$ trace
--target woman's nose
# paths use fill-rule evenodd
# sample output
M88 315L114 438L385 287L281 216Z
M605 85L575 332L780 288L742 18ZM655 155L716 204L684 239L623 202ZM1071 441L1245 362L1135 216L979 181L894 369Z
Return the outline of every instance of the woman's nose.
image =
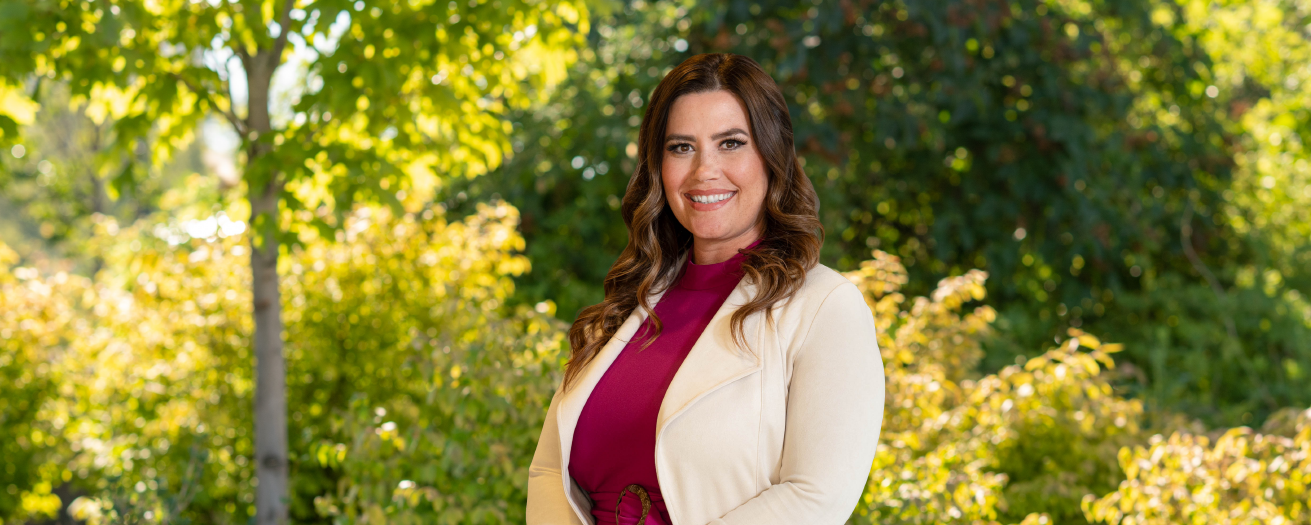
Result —
M719 178L722 173L722 169L719 165L718 160L713 158L713 155L699 154L697 160L694 170L694 176L696 180L701 182L715 180Z

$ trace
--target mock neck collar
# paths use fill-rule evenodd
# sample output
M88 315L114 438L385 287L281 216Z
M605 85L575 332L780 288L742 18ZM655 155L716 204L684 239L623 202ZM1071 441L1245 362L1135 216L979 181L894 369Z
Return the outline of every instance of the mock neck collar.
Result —
M684 272L677 285L680 288L695 290L702 290L715 288L723 286L736 285L742 276L741 265L746 257L745 252L754 248L762 241L762 237L723 262L711 264L696 264L692 262L692 253L688 254L684 267Z

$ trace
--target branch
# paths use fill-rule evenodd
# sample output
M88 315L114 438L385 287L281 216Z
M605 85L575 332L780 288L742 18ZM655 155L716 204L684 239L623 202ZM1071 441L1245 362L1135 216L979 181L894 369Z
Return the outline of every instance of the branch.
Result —
M238 31L235 25L238 18L237 12L232 9L232 5L236 2L219 2L220 8L226 12L233 22L233 34L228 41L232 49L244 60L249 58L249 52L241 42L239 37L237 37ZM245 22L245 15L242 15L242 21Z
M1226 299L1226 292L1214 275L1199 257L1192 245L1192 237L1191 220L1193 213L1192 201L1189 201L1185 209L1184 215L1181 221L1181 240L1184 253L1196 271L1200 273L1208 283L1219 300L1223 303ZM1224 314L1223 319L1229 337L1234 341L1238 341L1235 324L1231 316Z
M290 25L291 21L290 14L295 4L295 0L286 0L282 14L278 22L280 26L280 32L274 43L271 59L275 65L281 61L281 56L287 42L290 31Z
M183 477L182 487L177 496L175 502L175 507L166 515L171 518L179 517L190 503L192 499L191 489L196 485L195 479L198 475L196 471L200 466L199 457L193 448L185 473Z
M187 88L206 100L211 106L228 120L230 124L234 126L238 134L245 135L244 126L241 120L232 112L230 107L226 110L221 107L217 103L210 95L210 91L201 89L179 73L173 72L168 73L177 80L187 86Z

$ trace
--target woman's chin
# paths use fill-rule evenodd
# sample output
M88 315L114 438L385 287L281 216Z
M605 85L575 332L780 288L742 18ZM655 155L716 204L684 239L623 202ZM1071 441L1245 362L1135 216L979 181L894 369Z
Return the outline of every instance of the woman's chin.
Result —
M726 241L731 239L735 236L730 228L719 226L714 227L700 228L690 230L696 242L707 242L716 243Z

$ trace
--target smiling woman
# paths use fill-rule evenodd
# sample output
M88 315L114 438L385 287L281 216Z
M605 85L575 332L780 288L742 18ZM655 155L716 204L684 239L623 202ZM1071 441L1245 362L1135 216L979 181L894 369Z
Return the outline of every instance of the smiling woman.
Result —
M856 285L817 261L823 234L817 215L817 197L796 156L787 104L776 84L753 60L733 54L695 55L671 71L653 92L639 132L638 163L623 199L622 212L630 242L605 278L605 300L582 311L570 331L571 354L563 383L552 400L530 470L527 522L534 525L596 523L655 525L842 523L852 512L865 485L875 452L883 413L884 376L871 312Z

